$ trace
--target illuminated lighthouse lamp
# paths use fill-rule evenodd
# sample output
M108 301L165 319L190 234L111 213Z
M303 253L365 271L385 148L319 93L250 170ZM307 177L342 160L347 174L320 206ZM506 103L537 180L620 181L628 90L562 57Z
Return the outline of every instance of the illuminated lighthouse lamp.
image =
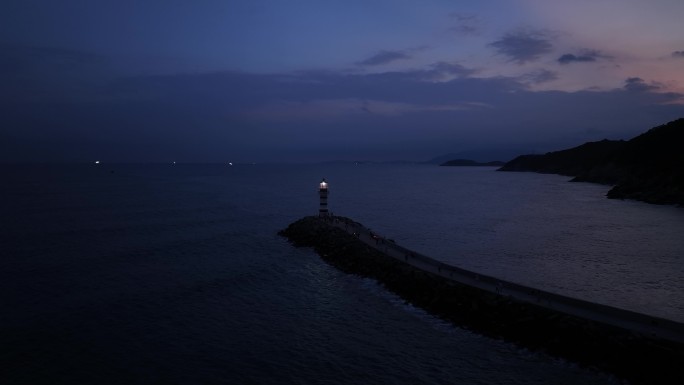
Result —
M325 217L329 216L327 204L328 190L328 183L323 178L319 185L319 195L320 199L319 210L319 217Z

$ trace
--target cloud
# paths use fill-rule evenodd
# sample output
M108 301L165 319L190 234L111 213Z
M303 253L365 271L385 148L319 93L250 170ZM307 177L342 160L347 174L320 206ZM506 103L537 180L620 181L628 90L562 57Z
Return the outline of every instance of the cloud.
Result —
M364 66L375 66L388 64L399 60L403 60L410 59L412 56L403 51L389 51L383 50L370 57L357 63L357 65Z
M596 61L596 57L592 56L584 55L577 56L573 54L565 54L560 57L559 57L557 61L561 64L568 64L574 62L592 62Z
M626 79L624 87L625 90L633 92L650 92L658 90L662 88L659 83L651 82L650 84L638 77L633 77Z
M421 104L368 99L350 98L348 99L321 99L305 101L279 101L260 106L247 112L248 116L255 119L281 122L285 120L298 121L305 121L328 120L348 116L353 117L368 114L383 117L394 117L413 113L434 112L449 112L482 109L492 107L485 103L473 102L455 102L444 104Z
M443 61L430 64L424 68L401 71L385 72L374 74L379 78L385 78L394 80L424 82L441 82L451 80L455 78L459 78L468 77L478 72L478 70L465 67L456 62L449 62Z
M322 71L268 74L231 71L222 72L130 77L98 85L94 90L72 91L84 96L66 101L60 97L29 102L0 97L1 129L8 133L0 143L0 161L35 160L75 160L106 158L115 161L159 161L183 159L193 161L238 161L347 159L351 157L375 159L420 159L444 152L455 144L464 149L486 146L517 146L534 143L548 150L567 147L606 136L622 139L684 114L684 106L672 103L683 95L662 93L657 84L630 77L622 89L589 92L535 91L527 84L552 80L557 75L552 71L540 69L522 77L474 77L476 71L453 62L438 62L420 69L377 73ZM579 127L602 127L602 137L592 137L587 132L580 138L572 137ZM109 97L87 98L96 92ZM0 96L9 92L7 88L0 87ZM38 137L47 145L36 146Z
M499 54L506 56L512 61L521 64L534 61L539 59L541 55L552 52L553 46L549 38L550 36L549 32L536 30L520 30L518 31L505 34L502 38L489 44L489 46L494 48Z
M684 51L675 51L670 55L675 58L684 58Z
M422 79L425 80L436 80L434 81L444 80L456 77L467 77L476 73L477 73L477 70L471 69L454 62L437 62L430 65L428 70L417 71L413 72Z
M610 56L602 54L600 51L594 50L584 50L576 55L570 53L564 54L557 59L558 62L563 65L569 64L575 62L594 62L601 58L610 58Z
M527 83L539 84L551 81L558 79L558 75L556 72L544 69L540 69L535 71L528 73L520 77L522 82Z
M448 29L453 32L455 32L459 35L467 36L471 36L480 34L481 30L481 22L479 17L475 15L454 12L449 15L452 19L456 20L456 25Z

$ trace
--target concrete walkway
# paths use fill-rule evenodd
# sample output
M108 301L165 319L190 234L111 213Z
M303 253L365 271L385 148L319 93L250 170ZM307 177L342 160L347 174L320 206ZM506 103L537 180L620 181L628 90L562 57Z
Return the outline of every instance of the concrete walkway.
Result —
M403 262L423 271L440 276L448 280L487 291L496 294L537 305L574 316L614 326L653 337L684 343L684 324L678 322L564 296L525 286L469 271L446 264L398 245L363 226L355 222L351 222L342 217L331 216L322 218L325 223L343 230L350 234L355 235L362 242L388 256Z

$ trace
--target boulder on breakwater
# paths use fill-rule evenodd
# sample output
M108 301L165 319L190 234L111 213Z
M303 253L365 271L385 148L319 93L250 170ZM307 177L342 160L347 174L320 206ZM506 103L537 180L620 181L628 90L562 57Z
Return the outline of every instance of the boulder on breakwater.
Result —
M311 247L329 264L345 272L375 279L408 302L456 325L490 337L503 339L534 350L542 350L553 355L565 358L585 366L593 367L610 372L635 384L659 384L684 383L684 373L679 368L684 359L684 345L654 338L615 327L573 316L544 307L455 282L419 269L382 253L341 229L330 225L328 221L339 221L359 225L345 217L329 217L325 220L311 216L298 220L279 232L297 247Z

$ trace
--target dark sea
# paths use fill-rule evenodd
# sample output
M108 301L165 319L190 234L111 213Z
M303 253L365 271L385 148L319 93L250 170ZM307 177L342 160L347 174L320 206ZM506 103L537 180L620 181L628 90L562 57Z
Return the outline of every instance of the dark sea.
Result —
M605 199L608 186L569 182L566 176L497 172L492 168L442 167L423 165L134 165L82 164L78 165L0 165L0 384L584 384L619 384L613 376L452 326L401 300L374 281L343 273L323 262L311 249L296 249L275 233L300 217L318 213L317 184L323 176L330 182L329 207L334 214L350 217L405 246L461 267L571 296L684 322L684 208Z

